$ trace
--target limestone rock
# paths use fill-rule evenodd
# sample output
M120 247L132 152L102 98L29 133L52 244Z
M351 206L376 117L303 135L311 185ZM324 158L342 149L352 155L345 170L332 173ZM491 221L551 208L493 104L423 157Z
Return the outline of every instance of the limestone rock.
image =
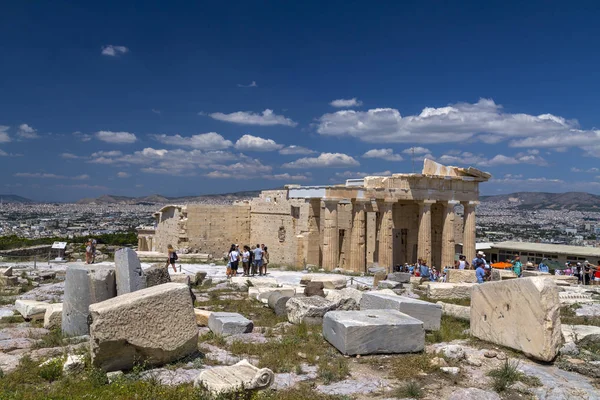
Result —
M288 317L288 321L295 324L301 324L303 321L308 324L321 324L323 320L323 316L329 311L334 310L337 304L318 296L314 296L310 297L295 297L288 300L286 306Z
M252 321L237 313L223 312L212 312L208 320L208 326L212 332L218 335L225 336L252 332L254 325Z
M543 361L550 361L554 359L560 349L561 341L560 304L558 298L558 290L552 279L542 278L522 278L503 282L491 282L479 285L473 288L471 303L471 318L470 327L472 335L480 339L515 349L521 351L530 357Z
M447 274L446 283L477 283L477 279L476 277L475 270L459 269L448 269Z
M43 327L50 330L55 329L60 329L62 324L62 320L63 304L61 303L55 303L49 305L46 310L44 317L44 323Z
M387 272L384 268L383 270L380 270L374 273L374 278L373 287L376 288L377 288L380 281L386 280L387 276Z
M306 286L304 292L305 296L309 297L316 296L325 297L324 288L323 282L311 282L309 281Z
M119 370L117 371L108 372L106 375L109 383L112 383L124 376L124 372Z
M343 298L334 303L336 304L335 305L334 310L343 311L348 311L359 310L360 306L359 305L354 299L350 298Z
M342 353L347 355L388 354L418 352L424 349L425 335L422 322L403 313L393 310L367 310L363 311L332 311L325 314L323 321L323 337Z
M106 371L125 370L132 368L135 362L145 362L150 365L157 365L173 361L197 351L198 331L192 306L190 302L189 289L185 284L168 283L129 293L98 303L90 305L89 309L92 322L90 326L90 337L92 360L94 365Z
M409 273L405 272L395 272L387 275L387 280L396 281L396 282L405 283L410 283L410 278L413 276Z
M5 268L1 268L0 271L0 275L8 277L11 276L13 276L13 267L12 266Z
M174 274L170 274L171 283L172 282L186 284L187 286L191 286L191 276L184 273L172 273Z
M515 279L518 277L517 276L512 270L508 269L497 269L493 268L491 274L491 280L494 281L499 281L504 280Z
M72 374L77 373L83 371L85 367L84 359L86 358L82 355L68 355L68 356L63 366L63 373L68 374Z
M523 270L522 273L522 277L534 277L545 276L550 277L551 274L547 272L533 271Z
M155 286L162 284L171 282L171 279L169 273L168 267L163 264L154 264L149 268L144 271L144 273L146 276L146 287L150 287Z
M306 274L302 276L300 284L306 285L310 282L323 282L323 289L341 289L346 287L347 280L345 276L341 275L323 274Z
M20 299L15 301L15 310L19 312L25 320L43 320L46 310L51 304L32 300L22 300Z
M560 354L565 355L577 355L579 354L579 350L576 344L572 341L568 342L567 342L559 349Z
M336 303L343 299L347 299L350 298L354 300L359 305L363 295L362 291L352 288L345 288L340 290L329 290L326 295L325 298Z
M287 287L283 287L279 288L258 288L258 292L257 299L258 300L268 305L268 300L271 294L275 292L282 294L283 296L292 297L295 295L295 289Z
M465 299L471 297L471 291L473 286L478 284L468 283L444 283L432 282L427 284L427 296L431 299L435 300L452 299Z
M435 304L438 304L442 306L442 314L450 316L461 320L470 321L470 307L466 306L462 306L439 301Z
M204 326L204 327L208 326L208 322L209 318L212 313L212 311L205 310L194 308L194 311L196 320L196 324L199 326Z
M239 289L242 289L246 287L279 287L277 280L275 278L263 277L249 277L235 276L230 279L229 284Z
M194 387L204 387L209 391L215 395L233 392L243 389L248 390L258 390L267 388L274 382L274 375L272 371L266 368L260 369L251 365L247 360L243 360L232 366L221 366L202 371L194 381Z
M274 311L277 316L287 316L287 310L286 305L291 296L287 296L280 292L274 292L270 294L268 300L268 304L270 308Z
M595 326L591 325L561 325L561 331L565 342L577 342L581 340L590 335L600 335L600 327Z
M117 293L120 297L120 295L140 290L146 287L145 275L144 274L139 260L135 251L130 248L122 248L115 252L116 279Z
M193 284L197 286L201 285L205 279L207 275L207 272L203 271L202 271L195 273Z
M463 347L458 345L450 344L439 349L438 352L443 353L446 358L456 360L461 360L465 358L465 351Z
M378 288L381 289L392 289L401 288L402 284L399 282L391 280L383 280L378 282Z
M497 393L476 388L457 388L452 391L448 400L501 400L500 396Z
M65 335L74 336L84 335L89 333L88 320L90 305L96 303L115 297L117 293L115 281L115 270L112 266L92 265L85 265L81 266L67 266L66 275L61 326L62 330Z
M440 370L451 375L458 375L460 372L460 368L456 367L441 367Z
M419 320L423 322L425 330L439 330L441 321L442 309L440 305L402 296L383 294L376 292L365 293L362 298L360 305L361 310L386 309L391 309L399 311Z

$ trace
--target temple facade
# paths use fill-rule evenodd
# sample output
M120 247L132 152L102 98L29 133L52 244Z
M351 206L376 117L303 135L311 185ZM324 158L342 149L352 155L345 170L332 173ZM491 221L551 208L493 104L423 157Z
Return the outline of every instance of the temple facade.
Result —
M341 269L360 273L376 263L391 270L394 265L416 262L418 258L427 260L429 265L440 267L453 265L456 254L456 244L462 243L464 253L470 261L475 255L475 211L479 196L479 183L487 181L491 175L476 169L445 166L425 159L422 174L394 174L390 176L375 176L349 180L345 184L324 186L310 186L288 185L285 189L264 191L256 198L250 201L220 206L190 205L173 205L164 207L155 214L156 226L154 230L147 229L139 232L138 250L166 252L167 245L171 244L181 252L205 253L219 259L233 242L242 245L266 244L269 250L271 264L302 266L310 264L322 267L326 270Z

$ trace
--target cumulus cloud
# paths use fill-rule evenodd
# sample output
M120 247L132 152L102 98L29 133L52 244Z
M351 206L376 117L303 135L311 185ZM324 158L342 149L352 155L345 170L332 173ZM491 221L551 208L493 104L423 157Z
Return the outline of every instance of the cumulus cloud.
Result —
M153 138L161 143L176 146L181 146L204 150L220 150L225 149L233 145L232 141L227 140L221 135L215 132L207 132L209 133L197 134L190 137L186 137L179 135L174 135L170 136L165 134L159 135L152 135Z
M246 85L241 84L237 84L238 87L249 88L258 87L257 83L254 81L253 80L250 84Z
M75 131L74 133L73 131L73 136L75 137L83 142L87 142L91 140L92 140L92 136L88 134L85 134L79 131Z
M579 173L583 172L588 173L596 173L600 172L600 169L595 167L587 169L582 169L574 167L570 168L571 172Z
M349 99L338 99L334 100L329 104L332 106L338 108L346 108L357 107L362 105L362 101L357 100L357 98L353 98Z
M277 144L274 140L270 139L266 139L247 134L238 139L235 145L235 149L242 151L247 151L264 152L275 151L280 149L284 147L283 145Z
M11 141L9 134L7 132L9 128L8 126L4 126L0 125L0 143L6 143Z
M432 152L428 149L423 147L420 147L416 146L418 147L413 147L405 149L401 152L404 154L411 154L420 155L429 154Z
M289 163L285 163L282 167L287 168L334 168L341 167L360 166L359 162L352 157L348 155L340 153L322 153L317 157L305 157Z
M282 115L274 114L272 110L266 109L261 114L244 111L240 111L228 114L218 112L209 114L210 117L217 120L239 124L250 125L270 126L279 125L294 127L298 125L298 123Z
M460 153L446 154L437 159L440 163L445 164L473 165L482 166L496 166L505 165L528 164L542 166L547 166L548 164L546 160L539 155L527 153L520 153L510 156L499 154L492 157L486 157L481 154L476 154L469 152L464 152Z
M127 178L131 176L129 173L125 172L118 172L117 175L118 178Z
M336 173L333 175L338 178L343 179L363 178L369 176L391 176L392 172L388 170L384 171L378 172L360 172L348 171Z
M461 142L468 140L478 140L487 143L496 143L506 140L517 140L521 138L530 138L510 143L513 145L522 145L534 148L534 143L539 144L538 138L556 138L552 144L548 143L546 147L565 145L572 145L569 140L557 140L565 135L575 135L578 131L578 122L550 114L534 115L503 112L502 106L497 104L491 99L481 99L475 103L459 103L439 108L424 108L419 115L402 116L399 110L391 108L378 108L365 111L346 110L324 114L318 119L317 132L323 135L355 137L365 142L382 143L438 143ZM600 133L584 132L578 140L588 139L593 136L600 136Z
M126 132L101 131L100 131L95 133L95 137L99 140L109 143L118 144L129 144L134 143L137 139L136 135L132 133Z
M4 151L0 149L0 156L9 156L9 154Z
M106 45L102 47L102 49L101 54L106 56L115 57L121 55L123 55L129 52L129 50L127 47L123 46L110 45Z
M20 124L17 131L17 136L22 139L34 139L39 138L39 134L38 136L37 130L27 124Z
M92 158L109 157L117 157L122 155L123 153L120 151L115 150L113 151L100 151L92 153L91 156Z
M304 155L313 154L317 152L315 151L301 146L291 145L280 150L279 153L283 155Z
M61 153L60 157L64 159L79 159L83 157L81 157L71 153Z
M90 178L89 175L85 174L76 176L68 177L70 176L59 175L51 173L31 173L19 172L14 174L15 177L24 178L48 179L61 179L82 180L86 180Z
M390 161L402 161L403 157L398 154L394 154L393 149L388 148L386 149L374 149L370 150L363 154L362 158L376 158L385 160Z
M300 174L292 175L288 173L285 173L281 174L276 174L264 177L267 179L272 180L293 181L305 181L310 179L308 176Z

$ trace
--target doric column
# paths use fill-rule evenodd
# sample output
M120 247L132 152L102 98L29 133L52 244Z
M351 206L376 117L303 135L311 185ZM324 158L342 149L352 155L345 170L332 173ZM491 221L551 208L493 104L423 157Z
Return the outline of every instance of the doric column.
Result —
M308 206L308 229L306 243L307 243L305 251L306 255L305 259L307 264L316 265L320 265L320 223L321 201L320 199L310 199Z
M425 200L420 202L419 203L419 212L420 210L419 219L418 241L417 250L418 248L417 256L419 259L426 260L430 266L432 262L431 253L432 242L431 211L431 206L436 200Z
M469 263L475 258L476 250L476 218L475 209L479 202L475 201L469 202L462 202L464 209L463 239L463 253Z
M353 201L353 208L352 233L351 239L350 262L351 270L355 272L365 272L366 268L366 207L364 202L358 201Z
M379 204L379 208L381 215L379 238L378 260L379 266L384 267L390 272L393 270L393 230L394 226L393 213L393 206L396 201L384 201Z
M442 269L446 267L450 267L454 265L455 251L454 226L454 216L455 218L454 206L458 203L454 201L443 202L444 209L443 210L442 244L441 264L439 267Z
M324 211L323 248L323 258L322 267L326 270L330 271L338 267L339 251L339 234L337 216L338 199L323 199L324 206L323 211Z

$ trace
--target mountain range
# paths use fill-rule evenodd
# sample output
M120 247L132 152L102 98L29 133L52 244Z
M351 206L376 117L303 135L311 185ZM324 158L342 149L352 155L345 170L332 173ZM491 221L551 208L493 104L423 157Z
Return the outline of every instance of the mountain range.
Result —
M0 202L5 203L21 203L25 204L30 203L35 203L33 200L16 195L8 194L0 194Z
M157 194L139 197L132 197L109 195L104 195L97 198L85 198L78 201L77 204L157 204L178 203L211 202L215 201L232 202L238 200L250 199L259 195L261 190L245 191L230 193L194 196L174 197L168 197Z

